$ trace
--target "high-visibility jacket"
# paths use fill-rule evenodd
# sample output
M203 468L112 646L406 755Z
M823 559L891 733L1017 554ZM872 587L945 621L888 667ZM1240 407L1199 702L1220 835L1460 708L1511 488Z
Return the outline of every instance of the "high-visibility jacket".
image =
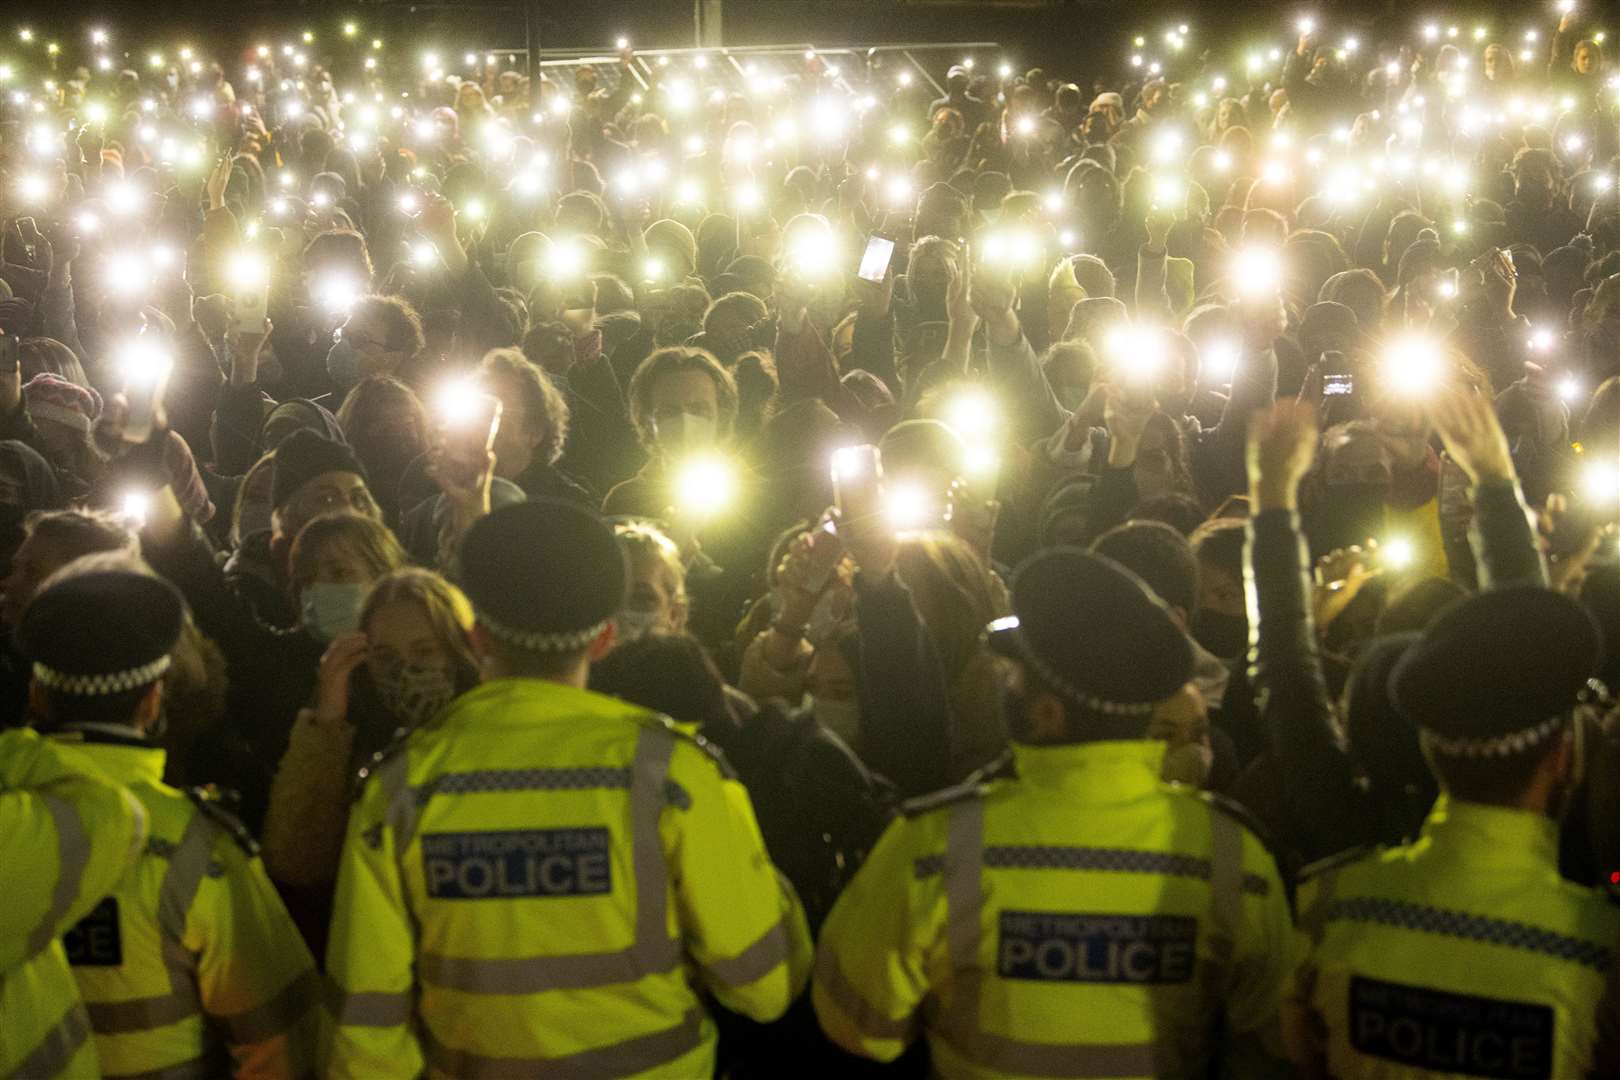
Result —
M81 754L49 743L30 730L0 731L0 1078L94 1077L98 1072L89 1024L58 936L90 910L134 862L146 836L146 818L139 803L105 777Z
M1236 1075L1255 1077L1280 1068L1282 1049L1276 1016L1288 970L1291 923L1283 888L1271 855L1228 809L1187 788L1161 782L1162 742L1126 741L1038 747L1014 744L1016 775L914 801L884 835L823 924L813 985L814 1006L824 1031L846 1050L891 1061L922 1029L937 1073L949 1077L1177 1077L1205 1075L1220 1040L1215 1018L1224 1014L1227 1040L1246 1062Z
M1558 875L1558 825L1542 814L1458 801L1441 795L1415 844L1328 861L1310 869L1298 895L1300 961L1291 993L1306 1020L1299 1033L1315 1032L1332 1074L1340 1078L1489 1077L1585 1077L1592 1058L1596 1010L1620 940L1620 912L1597 892L1568 883Z
M509 678L484 685L378 757L353 809L339 876L326 973L339 991L337 1039L329 1070L337 1077L446 1076L708 1076L714 1065L715 1031L699 1000L700 986L735 1011L766 1021L783 1013L808 977L812 954L801 904L769 862L745 791L696 740L662 718L607 697L546 681Z
M108 1078L159 1075L168 1080L231 1074L240 1077L294 1077L313 1071L323 1035L322 991L314 962L239 822L198 793L188 794L161 783L166 754L130 729L99 725L69 728L53 735L53 741L73 742L109 776L125 785L146 809L151 831L141 858L105 899L64 936L63 943L89 1017L102 1070Z

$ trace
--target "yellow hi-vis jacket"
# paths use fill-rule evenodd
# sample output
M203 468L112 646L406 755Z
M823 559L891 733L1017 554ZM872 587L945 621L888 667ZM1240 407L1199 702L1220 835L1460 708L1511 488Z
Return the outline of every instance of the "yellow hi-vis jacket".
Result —
M1130 741L1054 746L1013 745L1017 775L915 801L888 830L830 913L819 944L812 999L824 1032L851 1052L881 1060L895 1059L922 1028L936 1073L946 1077L1190 1077L1207 1075L1223 1014L1230 1039L1248 1059L1233 1075L1256 1077L1280 1070L1282 1049L1276 1017L1288 970L1291 923L1284 891L1270 853L1227 809L1188 789L1160 781L1163 743Z
M336 990L337 1036L329 1074L335 1077L453 1077L709 1076L714 1066L715 1031L698 994L707 989L729 1008L762 1021L782 1015L808 977L812 951L801 905L769 861L745 791L697 741L655 715L606 697L546 681L509 678L485 684L377 759L353 809L339 876L327 968Z
M1598 893L1569 883L1558 875L1558 825L1542 814L1453 800L1442 794L1415 844L1330 860L1309 869L1299 894L1299 965L1292 992L1291 1049L1300 1060L1324 1053L1332 1075L1342 1078L1429 1078L1442 1076L1575 1078L1587 1076L1596 1037L1596 1013L1620 938L1620 912Z
M245 1079L312 1075L324 1035L321 985L312 958L239 823L200 794L190 795L161 783L166 753L127 728L87 726L64 729L52 738L73 742L109 776L126 785L147 810L151 831L142 857L116 888L62 939L89 1017L103 1074L109 1078L158 1076L170 1080L231 1075Z
M99 1075L89 1023L58 937L91 909L133 864L146 837L146 818L139 803L101 774L82 754L49 743L30 730L0 731L0 1077L39 1080L58 1076L76 1078Z

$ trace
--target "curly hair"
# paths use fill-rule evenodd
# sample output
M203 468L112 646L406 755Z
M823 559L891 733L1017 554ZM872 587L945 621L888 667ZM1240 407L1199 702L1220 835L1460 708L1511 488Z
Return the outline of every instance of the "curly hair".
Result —
M544 422L544 433L535 451L536 456L547 464L554 464L562 454L570 423L570 410L566 400L543 368L532 362L518 348L502 348L488 351L479 365L479 374L486 383L491 379L502 378L512 380L520 388L529 425Z
M706 375L714 382L718 407L717 436L724 441L732 433L738 411L738 388L733 377L712 354L702 349L680 346L658 349L644 360L633 375L629 388L629 405L632 424L643 444L650 447L654 442L653 407L652 400L655 384L667 375L683 372L696 371Z

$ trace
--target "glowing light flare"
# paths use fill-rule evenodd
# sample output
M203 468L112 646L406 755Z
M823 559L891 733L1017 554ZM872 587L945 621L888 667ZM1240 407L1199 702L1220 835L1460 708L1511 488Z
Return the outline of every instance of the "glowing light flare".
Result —
M1418 334L1405 334L1395 339L1385 348L1381 361L1381 372L1385 386L1394 393L1404 397L1420 397L1430 392L1438 385L1445 373L1444 357L1440 346L1434 339Z

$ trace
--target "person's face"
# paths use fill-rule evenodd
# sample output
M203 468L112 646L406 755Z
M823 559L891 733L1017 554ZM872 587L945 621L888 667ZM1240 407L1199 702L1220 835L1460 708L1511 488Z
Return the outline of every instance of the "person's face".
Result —
M1234 125L1236 114L1236 107L1232 102L1223 100L1217 110L1217 123L1220 128L1226 128Z
M1486 78L1493 80L1497 77L1500 69L1503 52L1501 46L1493 45L1486 49L1484 56L1484 68Z
M1574 57L1574 67L1577 72L1584 75L1590 73L1595 65L1595 57L1590 47L1582 46L1576 50Z
M1169 698L1157 704L1150 718L1147 737L1166 742L1172 749L1189 745L1209 745L1209 723L1207 707L1193 683L1187 683Z
M359 552L346 542L328 542L316 555L310 584L349 584L368 585L375 579L371 568Z
M1174 473L1169 442L1163 426L1159 424L1149 424L1143 433L1133 470L1136 484L1140 498L1144 500L1171 493L1174 489Z
M1242 582L1223 569L1201 559L1198 566L1198 577L1197 608L1218 614L1241 617L1246 616L1245 596Z
M651 395L652 417L655 424L666 424L676 420L683 414L706 418L718 424L719 406L715 384L708 374L699 370L682 370L668 373L653 385Z
M387 330L378 317L370 312L361 311L351 316L342 327L343 338L350 343L360 358L362 377L396 374L406 358L404 353L389 348Z
M486 389L502 402L502 411L494 448L496 459L495 475L509 478L520 473L528 466L533 454L545 435L545 418L529 415L525 397L515 380L508 378L486 379Z
M678 584L663 561L655 557L639 557L630 561L631 578L626 605L628 610L640 613L651 613L655 615L651 632L677 634L686 628L688 604L680 592Z
M0 583L0 620L13 628L19 624L23 610L44 580L71 560L67 552L35 535L30 535L22 544L13 556L10 573Z
M368 666L374 669L386 669L403 664L448 669L452 662L450 653L437 635L425 609L417 601L403 599L379 606L371 615L364 628L369 642Z
M378 517L378 510L362 478L356 474L347 472L329 472L317 476L304 484L282 508L280 514L287 539L295 538L299 530L313 518L323 513L349 511L373 518Z
M1143 108L1151 113L1158 110L1164 102L1165 96L1163 86L1153 86L1143 92Z

